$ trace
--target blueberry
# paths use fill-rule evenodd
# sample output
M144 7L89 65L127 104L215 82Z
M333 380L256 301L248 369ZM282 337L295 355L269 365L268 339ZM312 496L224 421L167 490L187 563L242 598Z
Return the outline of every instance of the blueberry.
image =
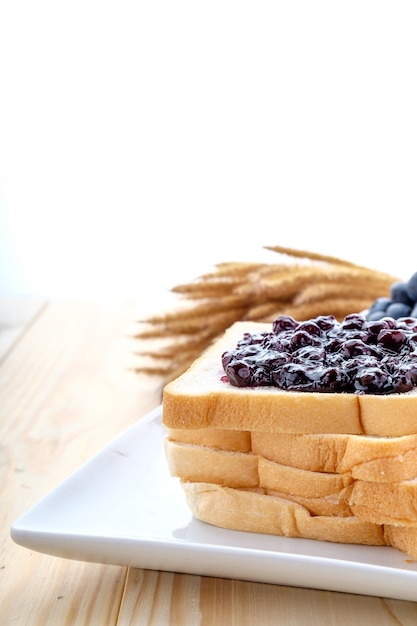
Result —
M300 331L304 331L309 334L312 335L316 336L316 335L320 337L322 334L322 330L318 324L314 321L312 320L308 320L310 321L301 322L297 327L297 332Z
M344 343L344 341L342 337L335 337L331 339L330 339L326 347L327 352L331 353L335 353L339 352L342 348Z
M226 374L231 384L238 387L243 387L252 385L253 376L252 369L243 361L238 360L230 364L226 368Z
M244 333L243 337L237 344L239 347L247 345L251 345L258 344L262 343L265 339L267 333Z
M349 391L350 381L347 371L334 367L329 367L322 371L317 384L317 387L323 391L332 391L336 392Z
M374 336L378 336L379 332L384 329L388 329L388 325L384 319L378 318L378 320L372 320L367 324L367 328L369 335Z
M382 345L385 348L397 352L400 348L407 340L407 335L403 330L399 329L390 329L388 330L383 330L379 333L378 338L378 343Z
M399 367L393 375L393 388L396 393L404 393L411 390L416 383L412 381L415 379L415 372L407 367Z
M386 315L387 315L396 319L409 316L411 312L411 305L401 302L394 302L389 305L386 311Z
M321 343L319 339L307 332L303 330L296 330L293 335L291 339L291 346L295 349L310 345L315 346L319 346Z
M367 320L372 321L379 320L385 316L386 315L385 310L374 309L370 309L369 313L367 315Z
M280 336L276 338L275 350L279 352L288 352L292 351L291 338L283 337Z
M266 366L260 366L255 369L253 376L253 381L255 385L266 386L272 385L272 373L270 369Z
M414 303L414 299L409 297L408 288L408 283L402 282L395 282L391 287L390 294L391 292L391 298L393 302L409 304L411 307Z
M373 303L370 308L370 312L374 311L375 310L381 311L385 311L389 304L393 303L392 302L391 298L387 297L378 297Z
M321 329L325 331L332 329L337 325L337 321L335 317L332 315L325 316L323 315L315 318L315 322L319 327Z
M417 304L415 304L411 311L410 316L413 317L417 318Z
M270 357L264 362L271 370L271 372L278 369L286 363L291 361L291 356L286 353L271 354Z
M302 365L291 363L287 363L276 372L272 372L273 381L280 387L284 389L293 390L301 389L304 390L311 390L313 387L313 382L304 366Z
M416 386L417 384L417 363L409 366L408 376L413 386Z
M385 323L385 327L388 329L396 329L397 327L397 323L395 319L390 316L387 316L387 315L380 321L383 321Z
M323 361L325 356L325 352L323 348L309 345L297 349L292 355L293 359L294 360L299 363L314 361Z
M417 272L415 272L410 278L407 283L407 292L409 297L413 302L417 302Z
M340 326L345 330L362 329L366 321L364 317L358 314L350 314L345 317Z
M358 373L355 382L355 388L357 392L377 393L381 393L382 390L390 384L390 378L383 370L378 367L363 367Z
M253 335L247 332L246 331L243 335L243 338L238 341L237 345L240 346L251 344L254 340L255 335L253 333Z
M358 339L350 339L343 344L343 353L347 358L351 358L358 355L370 354L370 348L362 341Z
M222 365L225 370L234 357L234 352L232 351L227 351L223 353L222 358Z
M416 317L408 316L406 317L398 318L397 321L397 327L399 328L406 329L412 332L417 332L417 322L415 318Z
M356 358L351 358L346 360L345 359L343 366L345 372L349 374L349 376L356 376L356 374L358 370L361 366L362 364L360 360Z
M253 344L248 344L243 346L238 344L238 348L239 348L238 352L236 356L243 357L253 356L258 355L260 351L257 345Z
M281 315L272 323L273 332L277 334L283 331L288 330L292 330L299 324L290 316Z
M345 337L345 341L350 340L356 339L360 340L365 343L369 336L369 333L365 330L351 329L346 332Z

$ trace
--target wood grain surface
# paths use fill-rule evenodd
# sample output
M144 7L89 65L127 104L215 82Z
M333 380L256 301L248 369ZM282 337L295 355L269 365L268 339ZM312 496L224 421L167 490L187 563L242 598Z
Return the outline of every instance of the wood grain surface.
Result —
M56 302L48 304L29 321L0 362L0 616L2 625L55 626L197 625L203 626L329 625L415 625L417 621L417 603L381 598L172 573L72 561L32 552L13 543L8 531L17 518L112 439L160 403L161 380L136 375L133 371L136 361L137 341L132 338L136 320L142 316L140 302L97 302ZM14 315L19 318L19 302Z

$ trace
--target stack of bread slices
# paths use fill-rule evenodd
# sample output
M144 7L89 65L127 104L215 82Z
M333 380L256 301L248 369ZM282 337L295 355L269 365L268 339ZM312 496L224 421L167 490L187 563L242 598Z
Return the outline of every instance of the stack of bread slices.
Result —
M220 356L227 350L233 349L245 332L253 333L269 329L269 325L250 322L237 322L179 377L165 387L163 399L163 422L166 428L165 451L171 474L180 478L190 510L197 519L228 529L344 543L393 546L417 561L417 393L413 391L407 393L386 395L335 393L289 392L270 387L238 388L225 381Z

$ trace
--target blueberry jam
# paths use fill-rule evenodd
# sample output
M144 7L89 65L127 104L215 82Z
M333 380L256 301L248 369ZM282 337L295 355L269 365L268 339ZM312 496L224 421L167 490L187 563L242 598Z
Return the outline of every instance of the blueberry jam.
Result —
M359 314L347 315L341 323L332 316L319 316L308 321L298 322L289 316L280 316L272 323L272 330L251 334L246 332L234 350L225 352L222 356L222 364L226 375L223 379L238 387L274 386L289 391L340 392L362 394L387 394L408 392L417 385L417 319L409 317L396 319L387 317L372 321Z

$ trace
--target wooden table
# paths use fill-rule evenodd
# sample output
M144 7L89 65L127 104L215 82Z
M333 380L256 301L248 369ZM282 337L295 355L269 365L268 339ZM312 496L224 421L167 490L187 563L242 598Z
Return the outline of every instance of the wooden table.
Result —
M23 301L0 301L0 337L8 339L0 343L0 470L1 474L0 619L2 625L58 626L165 625L239 626L254 625L321 625L415 625L417 621L417 603L365 596L145 570L65 560L33 552L14 544L9 535L10 526L23 513L108 442L160 403L162 381L133 373L138 345L132 336L141 313L140 302L56 302L47 304Z

